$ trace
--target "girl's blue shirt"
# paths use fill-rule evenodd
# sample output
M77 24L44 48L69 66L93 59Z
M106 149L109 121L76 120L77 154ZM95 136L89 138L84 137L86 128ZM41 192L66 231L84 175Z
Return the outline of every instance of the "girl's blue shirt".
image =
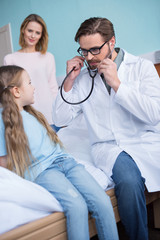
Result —
M28 138L29 145L32 155L34 158L31 163L29 167L29 173L26 169L25 175L25 179L29 180L34 181L37 176L52 164L55 160L59 158L70 157L70 155L64 151L64 150L60 145L53 142L48 136L46 128L41 124L39 122L36 118L24 110L21 113L25 132ZM0 156L4 156L7 155L5 137L5 129L2 117L2 109L0 109Z

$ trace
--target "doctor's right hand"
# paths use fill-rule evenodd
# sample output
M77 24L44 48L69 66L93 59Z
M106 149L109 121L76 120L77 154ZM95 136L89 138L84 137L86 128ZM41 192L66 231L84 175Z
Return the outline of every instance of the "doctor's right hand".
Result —
M73 85L75 80L80 73L81 72L81 68L82 68L84 64L83 61L84 63L84 58L80 56L76 56L70 60L67 61L67 75L74 67L74 70L72 72L67 78L64 84L64 89L67 93L71 89Z

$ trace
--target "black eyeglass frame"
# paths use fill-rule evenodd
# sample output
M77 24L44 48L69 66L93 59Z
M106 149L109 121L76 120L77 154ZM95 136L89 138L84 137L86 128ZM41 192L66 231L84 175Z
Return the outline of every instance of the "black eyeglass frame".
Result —
M100 47L90 48L89 50L81 48L80 46L77 51L82 57L84 57L88 56L88 53L89 51L92 55L96 55L100 54L100 51L106 43L110 42L108 40L104 42ZM95 49L98 50L98 53L94 54L96 53L92 53L93 48L95 51ZM88 52L87 53L86 55L82 54L81 51L83 52L84 51Z

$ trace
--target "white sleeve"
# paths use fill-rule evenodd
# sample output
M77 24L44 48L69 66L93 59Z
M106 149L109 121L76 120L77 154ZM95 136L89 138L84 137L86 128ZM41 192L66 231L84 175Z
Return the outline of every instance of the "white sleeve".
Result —
M142 121L148 124L156 125L160 120L160 80L154 66L150 61L146 60L142 60L142 64L138 74L136 75L138 76L135 75L134 83L128 82L121 83L119 88L115 96L115 101L127 110L136 117Z
M79 115L82 112L81 107L78 103L78 105L72 105L65 102L64 101L62 98L59 90L58 94L53 104L53 120L56 126L60 126L58 127L69 125L75 117ZM72 89L68 92L64 92L66 91L62 90L63 97L68 101L71 102L77 102L79 101L78 97L77 84L75 83Z

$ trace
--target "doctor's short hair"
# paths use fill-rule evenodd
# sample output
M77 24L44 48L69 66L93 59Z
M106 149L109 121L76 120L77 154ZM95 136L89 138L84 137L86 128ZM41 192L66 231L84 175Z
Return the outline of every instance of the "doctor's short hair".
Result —
M25 48L26 44L25 43L24 35L24 31L27 26L29 23L30 22L35 22L39 23L42 27L42 35L36 46L36 51L38 51L42 53L43 54L45 54L47 50L48 46L48 33L46 24L44 20L39 15L35 14L31 14L25 18L21 25L20 29L19 44L22 48L22 49Z
M85 36L94 34L99 33L104 39L104 41L109 41L114 35L115 37L115 33L113 25L108 19L99 17L94 17L86 20L81 24L75 36L75 41L78 42L79 42L79 38L82 36Z

